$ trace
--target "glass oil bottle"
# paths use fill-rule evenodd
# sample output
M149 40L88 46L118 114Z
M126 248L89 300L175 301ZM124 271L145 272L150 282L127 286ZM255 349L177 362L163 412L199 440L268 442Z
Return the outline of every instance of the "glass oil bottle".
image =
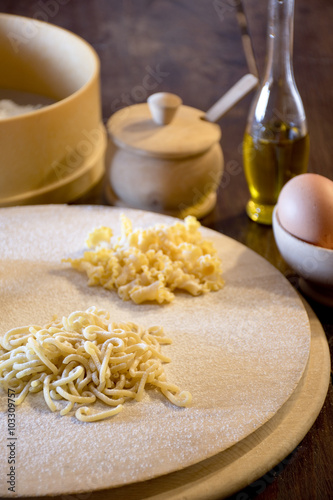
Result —
M267 47L268 53L264 78L251 106L243 143L243 157L245 174L251 196L246 208L247 214L252 220L265 224L271 224L273 210L282 187L292 177L306 172L307 168L309 152L309 139L306 118L301 98L295 83L292 60L293 44L294 0L269 0Z

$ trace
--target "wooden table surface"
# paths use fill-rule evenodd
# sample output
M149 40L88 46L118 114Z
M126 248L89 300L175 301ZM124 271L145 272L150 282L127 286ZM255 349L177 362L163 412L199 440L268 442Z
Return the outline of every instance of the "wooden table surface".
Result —
M121 107L145 101L149 94L159 91L171 91L181 96L185 104L206 110L243 75L248 71L236 17L237 0L43 0L35 2L0 0L0 11L41 19L66 28L80 35L93 45L100 57L103 113L104 120ZM333 180L333 51L333 3L329 0L295 0L294 65L295 78L302 97L307 116L311 143L309 171L324 175ZM249 195L243 171L241 149L242 139L252 94L235 107L220 121L225 162L225 171L218 193L218 201L214 210L202 220L203 224L238 240L263 256L277 268L298 288L298 278L283 260L276 247L271 227L259 225L249 220L244 210ZM256 483L232 496L234 500L257 498L264 500L327 500L333 497L333 388L331 383L325 404L313 427L290 457ZM259 71L262 76L265 59L266 41L267 1L243 0ZM333 310L309 301L324 327L332 355L333 337ZM82 203L107 204L102 182L78 202ZM146 88L147 74L153 70L157 75L153 91Z

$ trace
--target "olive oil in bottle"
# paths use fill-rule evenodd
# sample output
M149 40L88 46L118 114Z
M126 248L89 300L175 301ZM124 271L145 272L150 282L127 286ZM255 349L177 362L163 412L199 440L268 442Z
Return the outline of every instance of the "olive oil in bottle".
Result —
M294 176L306 172L307 168L309 152L309 139L305 114L302 102L294 79L292 61L293 24L294 0L269 0L268 31L267 41L268 57L264 78L252 104L243 141L243 156L244 170L251 197L246 208L248 216L254 221L265 224L271 224L273 210L283 185Z
M247 205L247 213L252 220L256 220L260 217L260 222L270 224L272 219L272 214L280 192L284 184L293 177L306 172L307 168L309 149L309 138L308 133L302 136L298 130L283 123L279 124L280 133L273 135L272 130L266 129L266 134L261 134L260 136L252 135L246 132L244 138L243 147L245 176L247 180L251 198ZM277 126L275 123L275 130Z

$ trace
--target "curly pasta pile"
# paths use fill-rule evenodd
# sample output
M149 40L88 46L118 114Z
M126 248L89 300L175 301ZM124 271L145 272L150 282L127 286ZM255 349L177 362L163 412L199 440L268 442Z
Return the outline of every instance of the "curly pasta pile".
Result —
M142 400L147 384L156 387L176 406L188 406L191 402L191 394L166 381L163 363L171 360L160 352L160 344L170 344L172 340L164 336L162 327L156 326L145 329L133 323L113 323L108 312L91 307L85 311L76 311L61 320L55 320L43 327L33 325L11 329L0 340L0 383L6 389L10 388L16 391L16 405L20 404L28 394L43 391L44 399L51 411L60 411L60 415L65 415L77 405L91 405L98 400L111 408L97 413L92 411L91 406L81 406L76 409L75 415L78 420L89 422L108 418L122 411L125 400L129 399Z
M193 295L197 295L221 289L224 283L221 274L221 263L211 242L203 239L199 229L201 224L192 216L168 226L160 224L144 229L133 230L131 221L122 214L121 219L122 226L121 235L114 239L112 229L107 227L101 227L94 230L88 237L86 244L91 250L85 251L82 258L74 259L64 259L65 262L70 262L74 268L87 273L89 286L100 285L109 290L116 289L120 297L124 300L132 300L136 305L146 301L171 302L174 298L173 290L178 289L184 290Z

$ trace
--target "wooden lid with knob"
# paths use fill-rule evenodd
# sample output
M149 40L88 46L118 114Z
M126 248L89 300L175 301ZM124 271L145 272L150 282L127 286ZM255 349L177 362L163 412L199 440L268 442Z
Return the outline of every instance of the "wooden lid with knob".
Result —
M133 105L118 111L108 120L107 127L115 144L123 148L141 155L151 156L161 158L178 158L197 155L207 150L221 138L221 130L219 126L203 119L205 112L181 104L181 100L177 95L166 93L153 94L148 99L148 103Z

